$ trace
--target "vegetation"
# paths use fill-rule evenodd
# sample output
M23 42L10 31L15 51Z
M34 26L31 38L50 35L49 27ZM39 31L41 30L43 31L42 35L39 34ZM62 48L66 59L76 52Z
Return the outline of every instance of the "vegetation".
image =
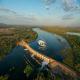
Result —
M26 73L26 77L27 77L31 74L32 70L32 67L29 65L28 64L24 70L25 75Z
M66 32L80 32L80 28L76 28L72 27L74 28L70 27L72 28L68 27L61 27L55 26L57 27L53 26L55 27L45 27L41 28L49 32L58 34L59 35L65 35Z
M46 28L45 26L43 29L49 32L58 34L59 35L63 37L68 41L71 48L72 49L67 50L68 53L65 58L63 62L65 64L69 66L77 72L77 74L79 74L80 76L80 36L68 35L67 36L66 32L76 32L80 33L80 28L66 28L58 27L60 28L56 27L58 28L54 27L50 27L52 28L48 27ZM63 51L60 53L62 54L65 52ZM79 80L80 78L78 79Z
M8 75L3 75L5 76L0 76L0 80L8 80Z
M37 33L32 30L32 28L28 28L24 27L25 28L21 27L16 27L12 28L8 27L10 28L3 28L2 31L0 29L0 59L1 59L6 56L6 55L10 53L10 51L17 45L14 43L17 43L17 41L23 40L23 39L28 42L35 40L37 37L38 36ZM80 37L76 36L72 36L64 34L67 33L65 32L72 31L79 32L79 28L77 31L77 29L67 28L52 28L54 29L50 28L43 28L43 29L53 33L55 33L64 37L69 43L71 47L71 48L68 49L67 52L68 53L62 63L67 65L73 69L79 74L80 72ZM39 69L41 68L37 67L35 68L34 77L36 73L36 78L33 80L51 80L51 71L46 71L49 70L45 68L41 70ZM34 69L29 65L27 65L24 70L23 72L26 74L26 77L29 77L32 73ZM53 80L62 80L62 76L57 74L58 75L54 75L55 77L55 79ZM8 80L8 76L0 76L0 80ZM68 79L72 80L74 79L70 79L69 76L65 75L63 76ZM64 49L62 52L61 50L61 54L63 55L65 51Z
M67 36L67 38L66 38L70 44L73 52L71 53L73 53L74 61L73 60L74 64L75 65L73 65L75 70L78 72L80 72L80 37L78 36Z
M28 42L29 42L36 39L37 35L36 31L35 33L31 28L27 28L25 27L23 28L19 27L21 28L16 27L14 28L1 28L0 31L0 59L1 59L7 55L9 53L10 53L11 50L16 46L16 42L24 39ZM34 36L33 37L33 35L34 35Z
M74 60L73 62L74 56L73 58L72 50L70 48L67 50L67 54L64 59L63 62L65 64L72 68L73 68L73 64ZM65 52L64 51L64 53L65 53Z

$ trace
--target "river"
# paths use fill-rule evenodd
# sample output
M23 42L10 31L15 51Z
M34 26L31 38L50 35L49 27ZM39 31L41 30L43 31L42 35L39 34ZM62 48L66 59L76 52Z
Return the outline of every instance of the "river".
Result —
M52 34L50 33L45 31L38 28L34 28L33 30L37 32L38 36L36 40L29 43L30 46L37 51L44 54L44 55L54 58L59 61L63 61L63 60L67 53L65 52L62 56L61 52L62 50L67 49L70 47L68 43L64 38L60 36L55 34L56 33ZM18 73L23 72L24 69L26 64L24 60L24 56L26 52L27 53L21 46L18 46L16 47L11 51L9 55L5 56L7 57L5 58L4 59L0 61L0 73L1 75L4 74L8 73L11 74L13 70L17 70L14 72ZM40 45L38 43L39 40L41 40L45 42L46 43L46 47L44 48L40 47Z

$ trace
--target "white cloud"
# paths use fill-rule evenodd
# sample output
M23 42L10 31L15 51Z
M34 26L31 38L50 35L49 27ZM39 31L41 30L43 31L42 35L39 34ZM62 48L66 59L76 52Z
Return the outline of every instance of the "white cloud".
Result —
M70 14L65 14L64 16L54 15L44 16L40 16L34 12L31 12L31 13L24 16L22 15L17 14L15 11L4 8L1 9L0 7L0 20L1 24L3 21L3 23L14 24L19 24L32 25L52 25L50 26L55 25L61 26L60 25L70 26L74 24L79 26L79 24L80 24L78 20L80 19L76 20L75 21L74 15Z
M78 11L79 10L80 12L80 6L77 2L77 0L61 0L63 7L64 11ZM51 8L49 7L52 3L53 5L56 1L60 1L58 0L43 0L44 5L45 3L45 8L47 9Z
M45 9L49 9L50 8L50 4L51 5L57 1L55 0L42 0L44 4Z
M80 10L79 7L78 3L77 5L77 0L62 0L63 4L63 9L66 11L73 11Z
M12 24L24 24L28 25L31 24L31 25L37 22L36 20L38 19L33 15L31 16L32 15L28 16L30 15L25 16L17 14L15 11L8 9L4 8L0 8L0 22Z
M62 18L62 20L70 20L74 19L74 15L72 14L65 14Z

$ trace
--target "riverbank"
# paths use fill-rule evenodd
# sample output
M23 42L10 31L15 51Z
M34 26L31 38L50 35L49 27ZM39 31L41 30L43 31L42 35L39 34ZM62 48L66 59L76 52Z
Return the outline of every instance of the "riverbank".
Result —
M57 33L55 34L61 35L65 34L67 32L80 32L80 28L68 27L42 27L42 29L52 33Z
M64 61L64 64L67 64L68 66L72 66L70 67L72 68L76 71L77 71L78 74L80 74L80 35L79 37L80 32L80 28L71 28L57 27L46 27L42 28L43 30L53 33L55 33L65 38L68 42L71 48L72 49L67 51L69 52ZM78 33L76 34L72 34L72 32L74 33ZM67 32L68 34L66 34ZM68 32L69 32L70 33L68 33Z
M4 57L10 53L10 51L17 45L15 44L18 40L19 41L23 39L25 39L25 41L30 42L36 39L38 35L37 34L37 33L32 30L32 28L23 27L25 28L21 27L15 27L11 28L1 28L0 31L0 60L4 58Z
M71 58L72 59L69 53L70 53L70 50L68 54L68 50L69 46L68 43L63 37L53 34L50 33L45 31L38 28L32 29L34 30L30 29L27 29L27 31L25 29L25 33L24 35L23 32L24 34L24 30L21 30L26 28L22 28L18 29L19 28L16 29L18 33L16 37L16 39L18 35L18 39L14 40L17 41L21 41L22 39L26 39L25 40L28 39L29 40L25 42L27 42L31 41L31 43L29 44L31 48L32 48L38 52L42 53L42 54L52 58L59 61L60 62L64 61L65 58L68 57L68 59ZM19 69L19 72L20 70L21 72L20 66L24 67L23 66L25 61L24 61L24 57L25 51L21 46L17 46L13 51L7 58L7 60L5 60L5 61L4 65L5 63L4 69L3 69L4 71L6 65L6 69L8 66L9 65L12 65L13 63L18 66L16 67L18 68L12 68L14 67L12 66L10 67L10 71L13 69L14 69L12 72L14 75L13 71L15 72L15 71ZM40 40L42 40L46 42L46 48L44 49L40 48L40 46L36 43ZM22 70L27 75L27 71L29 69L29 72L30 71L33 69L33 71L35 67L33 68L28 69L30 68L29 67L29 65L28 68L23 69ZM32 32L36 32L37 33L34 38ZM25 37L25 36L25 34L27 35L27 34L31 34L32 37L30 37L30 35L26 37L28 38ZM31 59L35 59L31 56L30 61L28 62L32 63ZM66 48L66 51L63 50ZM63 51L63 53L60 52ZM27 51L26 54L28 54ZM69 55L67 56L66 56L64 55ZM8 64L7 66L6 63ZM27 56L26 58L27 60ZM26 59L26 63L27 61ZM67 60L66 62L68 62ZM65 64L64 62L63 64ZM29 64L25 64L27 65ZM37 65L33 65L35 66Z

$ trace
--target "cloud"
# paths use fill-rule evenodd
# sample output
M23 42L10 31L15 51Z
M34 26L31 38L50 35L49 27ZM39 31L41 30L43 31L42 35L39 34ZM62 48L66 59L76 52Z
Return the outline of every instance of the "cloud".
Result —
M63 20L70 20L74 19L74 15L72 14L67 14L63 16L62 19Z
M49 5L55 2L57 0L43 0L46 5Z
M0 22L4 21L3 22L3 23L16 24L27 24L25 25L30 24L34 24L36 21L37 20L35 16L34 15L30 16L32 15L28 16L30 15L26 16L21 15L14 11L6 8L0 8Z
M45 9L50 9L50 5L56 2L56 0L42 0L45 6L44 5Z
M0 8L0 13L2 11L11 13L16 14L18 14L16 12L9 9L4 8Z
M66 11L75 11L80 10L80 6L78 5L77 0L62 0L63 5L63 9Z
M35 18L32 16L31 17L29 16L26 17L26 16L21 15L14 11L10 9L4 8L0 8L0 15L2 15L4 14L4 16L8 16L9 18L9 16L16 18L23 18L21 19L25 18L23 19L29 19L30 20ZM1 13L2 13L3 14L1 14ZM12 15L10 15L10 14L11 14Z
M80 11L80 1L74 0L59 0L61 1L63 10L68 12L69 11ZM50 5L54 4L56 1L60 1L58 0L43 0L44 5L45 3L45 8L48 9L50 9Z

